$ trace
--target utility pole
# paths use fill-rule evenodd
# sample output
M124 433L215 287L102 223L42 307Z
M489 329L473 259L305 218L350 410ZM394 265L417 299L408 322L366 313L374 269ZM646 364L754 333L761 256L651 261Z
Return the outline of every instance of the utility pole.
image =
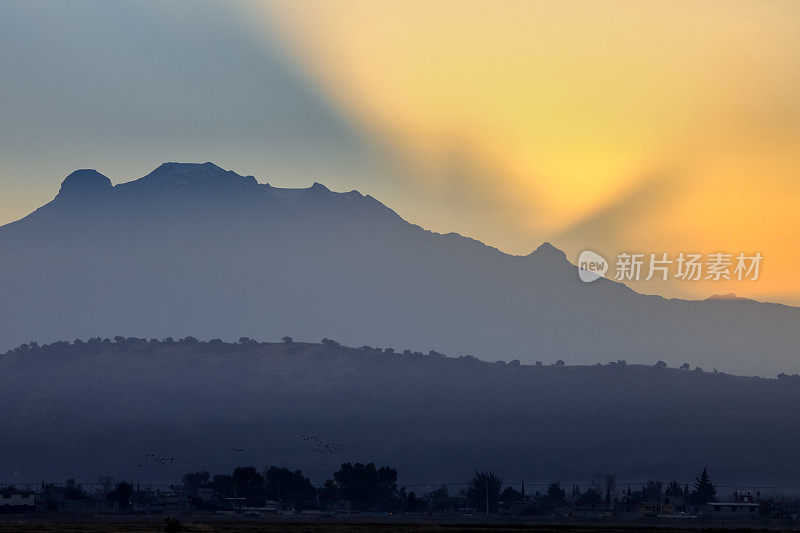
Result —
M489 481L488 476L485 480L486 498L486 514L488 517L489 513L489 486L488 488Z

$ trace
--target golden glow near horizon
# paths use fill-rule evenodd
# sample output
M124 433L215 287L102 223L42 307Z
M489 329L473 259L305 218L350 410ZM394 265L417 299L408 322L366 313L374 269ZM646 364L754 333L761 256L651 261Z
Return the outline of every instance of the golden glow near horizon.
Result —
M762 279L755 283L633 283L637 290L677 296L705 296L722 291L800 304L800 253L796 249L800 225L794 214L800 192L800 4L794 2L690 1L533 2L391 1L359 2L298 1L260 4L261 15L292 52L298 63L367 135L378 140L399 164L399 172L413 186L432 194L460 179L474 203L490 201L501 224L473 231L465 216L463 232L514 253L528 253L536 240L553 240L573 261L581 249L592 248L611 256L621 251L659 252L762 252ZM422 225L437 226L436 215L410 205L401 212ZM453 159L458 159L459 177L453 178Z

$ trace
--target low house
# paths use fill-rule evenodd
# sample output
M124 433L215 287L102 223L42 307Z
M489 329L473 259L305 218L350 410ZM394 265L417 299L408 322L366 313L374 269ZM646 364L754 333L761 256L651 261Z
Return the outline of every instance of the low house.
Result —
M675 513L675 509L673 505L662 500L657 501L641 502L635 505L636 512L638 515L646 517L656 517L666 515L671 515Z
M663 501L666 507L668 504L674 513L685 512L686 510L686 498L684 495L664 494Z
M759 515L759 504L752 502L710 502L705 505L704 515L713 518L735 518L739 519L746 518L757 518Z
M0 513L11 513L26 512L35 510L36 502L36 496L34 491L28 490L20 490L12 487L0 489Z
M614 510L611 505L599 504L593 504L591 505L582 505L573 507L570 512L569 515L576 518L606 518L614 515Z
M520 500L504 501L500 502L499 506L500 510L500 513L510 515L520 515L531 509L531 502L527 500L521 499Z
M332 513L339 514L350 514L352 510L351 502L347 500L333 500L327 502L325 506L326 510Z
M224 500L224 508L228 510L232 510L240 513L243 507L247 506L247 499L243 497L226 497Z
M237 508L237 511L247 514L255 515L274 514L278 514L281 510L282 506L280 502L272 500L265 500L263 505L259 506L249 506L245 505Z
M154 500L149 512L156 513L178 512L187 511L191 508L191 501L189 497L185 492L173 491L160 491L156 490L154 494Z
M204 503L210 503L215 501L216 497L215 492L212 486L208 485L202 485L194 491L194 497L197 498Z

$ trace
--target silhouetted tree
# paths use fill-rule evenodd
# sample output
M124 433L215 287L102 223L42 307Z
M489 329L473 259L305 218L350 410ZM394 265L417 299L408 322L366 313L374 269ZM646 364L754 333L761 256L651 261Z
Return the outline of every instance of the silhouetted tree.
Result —
M359 463L352 464L348 462L342 464L340 470L334 473L334 479L342 496L351 502L352 508L361 510L368 509L378 503L384 503L393 496L396 488L397 471L387 466L383 466L378 470L372 462L366 465Z
M450 498L447 485L442 485L439 489L433 490L430 495L430 500L433 511L439 513L448 513Z
M238 467L233 471L232 478L233 484L237 497L243 497L247 499L248 505L258 505L262 504L264 479L253 466L246 467Z
M658 481L649 480L646 485L644 485L642 489L643 499L650 502L659 501L662 495L663 483Z
M406 499L405 504L405 512L415 512L418 510L420 502L419 502L414 491L410 491Z
M74 479L67 479L64 494L65 499L72 500L80 500L85 499L86 495L83 489L81 484L77 484Z
M498 512L498 506L500 499L500 493L502 485L502 480L492 472L475 472L471 481L471 485L468 489L467 493L467 497L471 504L479 512L486 512L488 502L488 513L494 513Z
M103 487L104 492L108 493L113 489L114 481L113 477L106 475L101 475L98 480L98 484Z
M580 494L577 499L576 504L580 506L595 506L603 502L603 497L597 489L592 487L587 489L586 491Z
M125 481L121 481L116 484L114 489L105 496L108 502L117 502L120 510L126 509L130 506L133 487Z
M211 484L214 491L223 497L234 497L234 485L232 476L224 474L215 474L212 479Z
M521 492L517 490L510 486L507 486L501 494L501 498L503 502L507 502L518 501L522 500L522 496Z
M318 491L319 501L322 509L328 509L328 504L338 498L339 492L335 482L333 479L327 479Z
M211 475L205 471L201 472L186 473L182 479L182 484L189 493L195 493L200 486L208 483Z
M716 488L711 482L710 478L707 472L707 468L705 466L703 470L696 480L692 494L692 499L696 505L703 505L708 502L714 500L716 493Z
M263 475L265 480L265 492L266 498L277 501L288 502L298 511L310 508L314 506L317 491L308 478L303 476L300 470L292 471L286 468L280 468L273 466L264 471Z
M664 494L668 496L680 496L684 495L684 490L677 481L671 481L665 491Z
M284 336L281 340L285 343L288 344L292 344L293 342L293 341L292 337L288 336Z
M546 506L550 511L562 505L566 497L566 491L560 487L560 483L556 483L549 484L547 491Z
M611 504L614 499L616 498L617 492L616 476L607 473L604 480L605 496L605 504Z
M58 505L57 488L52 484L42 485L39 495L37 498L37 503L41 503L46 511L58 511ZM17 488L13 487L4 487L3 492L13 494L17 492Z

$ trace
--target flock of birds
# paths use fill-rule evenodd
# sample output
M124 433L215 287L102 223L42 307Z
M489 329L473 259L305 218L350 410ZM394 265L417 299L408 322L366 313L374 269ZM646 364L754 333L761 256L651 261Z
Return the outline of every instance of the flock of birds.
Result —
M341 444L331 441L325 441L316 435L302 434L300 437L303 441L307 442L313 446L313 452L320 455L331 454L335 454L340 450ZM155 453L148 453L145 457L145 462L152 462L160 465L165 466L174 462L176 458L163 456ZM245 449L241 447L237 447L230 449L234 454L241 455L245 453ZM144 462L137 465L140 469L144 466Z
M340 443L323 441L319 436L306 434L301 435L302 440L308 442L313 445L314 449L313 452L321 455L328 454L333 454L337 453L341 446Z
M145 457L145 461L151 461L155 463L162 465L160 466L165 466L175 461L174 457L167 457L163 456L153 453L148 453ZM140 468L143 467L144 463L138 465Z

